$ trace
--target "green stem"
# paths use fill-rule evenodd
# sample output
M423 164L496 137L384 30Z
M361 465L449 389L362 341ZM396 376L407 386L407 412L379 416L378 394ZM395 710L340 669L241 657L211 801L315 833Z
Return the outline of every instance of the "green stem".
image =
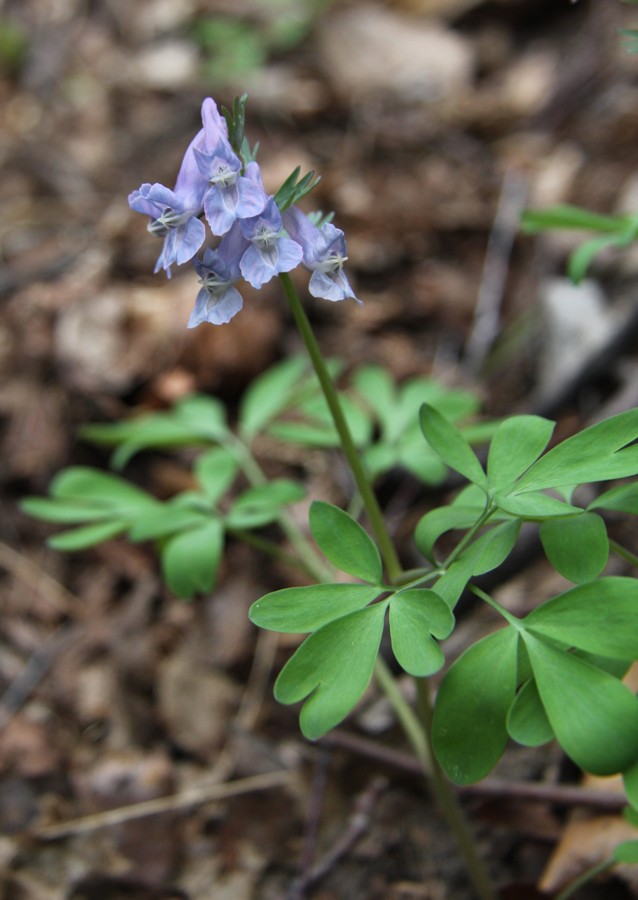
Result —
M307 572L319 582L330 582L334 580L334 573L331 567L317 553L312 545L304 536L286 510L281 510L277 518L277 522L298 555L300 561ZM236 455L242 470L251 485L260 486L267 483L267 478L247 446L238 438L231 434L225 443Z
M316 578L317 573L309 568L302 559L297 556L282 550L277 543L245 529L227 528L228 532L243 542L259 550L269 556L279 561L303 570L308 575L313 578Z
M477 851L476 844L453 786L449 782L434 755L432 744L432 722L433 714L427 679L417 677L417 707L421 723L421 730L427 742L428 770L432 790L439 807L456 839L460 852L464 859L470 879L479 900L497 900L486 866Z
M512 626L521 629L521 624L519 619L511 614L488 594L475 585L470 584L469 589L478 597L495 610Z
M382 657L378 656L375 665L375 673L376 679L393 709L407 738L422 766L426 776L431 775L431 765L427 739L421 723L410 705L404 698L396 681Z
M556 895L555 900L567 900L575 894L580 888L591 881L600 874L612 867L616 862L613 857L593 866L572 882L558 894Z
M401 574L401 566L395 548L390 537L380 508L365 471L358 451L353 440L331 377L329 373L307 316L289 275L285 273L280 275L283 288L298 329L303 340L320 384L341 442L342 447L361 497L387 571L388 578L391 582Z
M449 555L446 559L441 568L446 571L451 565L461 554L492 515L495 509L488 500L485 509L477 521L468 531L459 542L459 543Z
M610 539L609 542L610 549L626 561L630 563L634 568L638 568L638 556L625 548L614 540Z

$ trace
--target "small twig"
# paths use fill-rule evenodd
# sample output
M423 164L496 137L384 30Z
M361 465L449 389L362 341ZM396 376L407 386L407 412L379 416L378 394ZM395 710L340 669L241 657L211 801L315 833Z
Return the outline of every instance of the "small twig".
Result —
M0 566L39 594L44 594L56 607L60 613L68 615L82 609L82 605L77 597L33 562L28 560L4 542L0 542Z
M0 733L5 729L15 714L25 705L32 693L47 673L62 650L66 648L77 636L77 629L71 627L57 628L31 656L24 667L8 686L0 698Z
M492 777L477 783L456 788L460 795L482 798L498 797L526 802L546 802L557 806L570 807L581 806L613 812L623 809L626 805L626 800L622 794L607 790L597 790L575 786L509 781ZM321 744L334 748L338 748L380 763L385 767L393 768L417 776L422 776L423 772L420 762L410 754L380 745L367 739L336 728L333 732L321 739Z
M339 861L347 855L368 829L374 808L382 792L386 790L388 785L388 780L383 777L376 777L358 797L346 829L333 845L305 877L299 879L293 886L294 897L302 898L307 890L315 886L326 877Z
M69 837L125 823L138 818L186 809L213 801L217 801L247 793L284 786L290 782L294 774L292 770L281 770L220 784L206 784L191 788L170 796L144 801L107 811L77 818L63 823L41 827L30 832L30 837L41 840L51 840Z
M504 177L498 206L486 251L472 329L466 345L465 363L473 374L479 371L499 331L500 312L504 295L513 243L519 226L519 220L527 198L528 180L519 171L507 170Z
M310 875L315 854L324 804L330 758L331 754L326 749L320 749L319 753L314 758L314 769L310 797L306 812L303 843L298 866L299 875L289 892L287 900L301 900L303 893L301 886Z

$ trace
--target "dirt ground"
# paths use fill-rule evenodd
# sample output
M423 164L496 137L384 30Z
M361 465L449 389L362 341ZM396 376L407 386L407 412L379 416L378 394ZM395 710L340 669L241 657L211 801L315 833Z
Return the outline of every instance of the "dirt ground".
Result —
M634 211L638 203L635 152L638 121L638 58L629 53L619 29L638 26L638 10L617 0L431 0L304 2L300 0L6 0L0 4L0 303L0 610L0 900L85 900L172 898L231 900L469 900L472 896L452 842L390 712L374 691L334 735L312 746L299 733L295 710L274 703L271 684L294 644L256 633L245 613L256 597L285 583L286 571L244 546L231 542L216 590L185 604L163 587L152 546L112 541L88 552L62 556L44 544L53 529L24 515L17 504L24 496L44 493L56 471L70 463L108 467L108 453L78 438L79 426L166 408L193 390L216 395L234 415L241 392L264 368L301 348L275 279L259 293L246 291L244 309L228 326L185 329L197 288L193 274L152 275L158 247L126 196L144 181L172 183L183 151L200 124L200 102L208 95L225 104L248 91L248 136L258 142L266 186L272 191L298 165L322 175L311 204L334 212L348 239L348 273L364 306L309 299L307 306L325 354L385 365L398 380L421 374L479 392L486 416L535 411L556 418L561 436L600 416L638 404L636 252L605 251L594 264L578 324L560 314L566 258L577 238L570 233L532 238L517 230L521 210L568 201L602 212ZM555 746L537 750L511 749L491 779L462 794L481 849L504 899L553 897L561 885L604 857L623 830L615 784L587 785ZM397 472L380 489L405 561L411 561L411 526L446 495ZM528 608L548 596L561 582L531 544L494 588ZM340 496L339 468L330 455L314 451L289 460L267 446L263 463L302 475L310 496ZM183 457L149 453L138 456L125 471L135 483L166 497L185 481ZM620 900L638 895L637 876L619 870L576 896ZM492 622L468 602L449 650L454 657Z

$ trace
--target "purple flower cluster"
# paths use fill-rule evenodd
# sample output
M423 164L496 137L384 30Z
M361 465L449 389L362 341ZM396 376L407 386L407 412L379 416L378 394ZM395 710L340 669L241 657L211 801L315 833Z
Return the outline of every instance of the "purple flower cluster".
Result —
M312 272L309 289L312 296L336 301L355 297L342 267L346 259L344 233L328 222L318 227L296 206L284 207L283 215L273 197L265 192L258 163L253 160L244 164L230 142L228 125L211 97L202 104L202 128L187 148L173 191L160 184L143 184L128 196L131 209L150 217L148 232L163 239L163 246L154 271L162 269L171 277L171 267L192 260L201 285L188 325L194 327L204 322L218 325L226 323L242 308L243 300L235 285L243 278L257 290L278 274L288 272L301 264ZM196 256L207 239L204 218L217 242L214 249L205 248L200 259Z

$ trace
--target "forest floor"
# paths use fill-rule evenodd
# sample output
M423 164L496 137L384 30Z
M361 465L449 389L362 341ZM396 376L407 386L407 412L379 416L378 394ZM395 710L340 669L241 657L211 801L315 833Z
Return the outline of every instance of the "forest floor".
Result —
M127 195L144 181L172 184L182 153L200 124L200 103L209 94L223 104L248 91L248 137L258 142L266 185L271 191L298 165L322 175L311 203L333 211L348 240L348 273L363 305L309 299L307 307L324 352L354 365L378 362L399 381L419 375L478 393L486 417L533 411L556 419L561 437L603 415L638 404L637 319L632 306L638 275L636 252L607 251L596 260L577 316L564 272L574 234L528 237L517 228L522 209L572 202L605 214L637 206L638 64L619 32L632 25L632 8L616 0L400 0L321 3L245 0L65 0L8 0L0 6L0 161L2 166L0 302L0 610L0 900L85 900L173 898L229 900L472 900L451 839L389 710L375 691L333 735L313 745L301 738L295 709L275 704L271 684L296 642L257 635L246 616L251 602L285 583L286 569L231 541L215 591L186 604L164 588L152 546L114 540L81 554L57 554L44 543L56 529L25 516L19 500L43 493L61 467L79 464L108 468L108 453L78 438L79 426L166 408L193 391L215 395L234 416L242 393L264 369L302 348L275 279L258 294L246 291L244 310L228 326L185 329L197 288L193 274L152 275L159 246L127 204ZM614 784L587 785L554 746L509 750L491 779L461 795L502 898L552 897L562 885L607 855L624 828ZM430 489L398 471L380 487L401 555L413 565L412 530L422 513L442 503L450 486ZM310 498L346 501L343 472L329 451L287 453L275 443L263 446L262 462L269 471L301 475ZM522 609L534 606L564 584L532 544L494 587ZM148 452L135 458L124 474L163 498L188 482L183 456ZM619 900L638 895L637 877L621 870L583 889L577 897ZM452 657L492 626L494 619L468 602L448 651ZM233 29L236 57L211 22L221 16Z

